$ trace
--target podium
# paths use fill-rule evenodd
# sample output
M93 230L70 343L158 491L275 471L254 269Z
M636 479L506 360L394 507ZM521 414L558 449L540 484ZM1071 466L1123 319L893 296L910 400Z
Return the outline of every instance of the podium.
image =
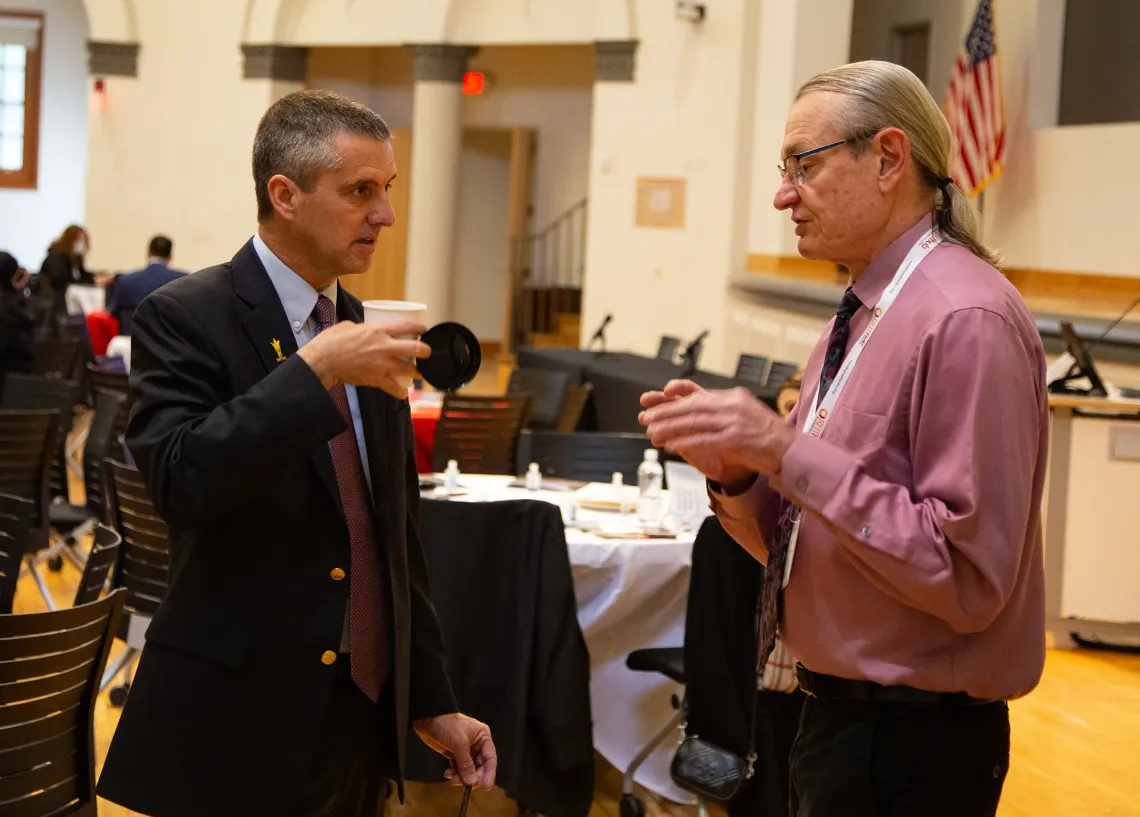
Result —
M1046 593L1046 626L1055 648L1071 648L1077 645L1072 634L1088 638L1090 633L1105 643L1134 646L1140 642L1140 528L1127 525L1114 528L1105 542L1093 535L1095 552L1076 553L1068 549L1073 478L1074 437L1079 422L1098 424L1087 429L1098 443L1107 439L1111 469L1123 468L1115 473L1101 471L1096 485L1081 483L1077 489L1087 494L1091 489L1125 513L1140 516L1140 491L1132 495L1132 505L1122 505L1110 496L1114 491L1122 493L1125 504L1132 484L1140 488L1140 399L1114 399L1106 397L1053 393L1048 396L1051 420L1049 477L1045 498L1044 550ZM1088 507L1089 522L1103 523L1096 508ZM1117 477L1122 473L1126 482L1122 485Z

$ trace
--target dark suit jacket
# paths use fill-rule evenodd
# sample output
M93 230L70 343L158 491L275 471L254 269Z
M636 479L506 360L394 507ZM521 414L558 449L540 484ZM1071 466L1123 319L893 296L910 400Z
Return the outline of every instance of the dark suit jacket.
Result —
M133 313L143 299L167 283L182 277L185 273L171 269L164 264L154 263L144 269L131 273L117 276L109 290L107 309L120 323L120 334L129 335Z
M529 500L477 504L427 500L423 508L422 533L433 585L439 592L439 609L450 672L462 710L488 724L494 734L499 760L497 783L515 802L548 817L584 817L590 811L594 787L594 759L589 682L589 656L579 624L569 556L560 511L551 504ZM439 780L447 763L425 747L413 745L408 764L408 779L430 782Z
M326 711L335 669L322 663L322 653L338 650L350 581L333 581L329 572L350 567L349 539L327 442L346 427L330 395L296 350L294 336L280 301L250 242L229 263L180 278L142 303L134 316L131 380L134 402L126 439L158 509L171 528L171 588L149 627L146 644L99 783L100 795L148 815L290 815L302 782L314 764L315 735ZM446 672L440 627L429 596L427 568L418 535L418 485L408 404L369 387L357 390L370 462L378 547L390 577L390 603L394 625L393 716L400 770L404 763L409 722L457 710ZM361 303L341 288L337 317L362 321ZM273 342L278 340L285 360L278 362Z

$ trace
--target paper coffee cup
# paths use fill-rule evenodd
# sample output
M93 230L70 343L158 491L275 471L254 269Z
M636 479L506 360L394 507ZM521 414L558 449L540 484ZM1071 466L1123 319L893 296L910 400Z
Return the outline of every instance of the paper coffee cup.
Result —
M364 316L364 323L389 324L410 321L422 322L428 307L422 303L407 301L385 300L368 300L363 302ZM411 378L397 378L398 382L406 388L412 387ZM417 335L407 335L406 338L417 339ZM412 360L407 361L415 364Z

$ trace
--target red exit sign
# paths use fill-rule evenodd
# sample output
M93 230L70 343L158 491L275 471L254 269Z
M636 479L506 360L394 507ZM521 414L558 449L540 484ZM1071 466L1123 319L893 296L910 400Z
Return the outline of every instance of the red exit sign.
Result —
M483 73L479 72L466 72L463 78L462 88L464 95L477 95L482 94L485 88L485 77Z

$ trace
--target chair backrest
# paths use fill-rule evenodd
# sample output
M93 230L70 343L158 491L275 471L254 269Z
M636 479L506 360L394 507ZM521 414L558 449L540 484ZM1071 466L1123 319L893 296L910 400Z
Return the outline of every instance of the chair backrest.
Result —
M680 345L680 339L672 336L662 336L660 340L659 347L657 354L658 359L673 361L675 358Z
M11 613L21 566L25 552L33 505L30 500L8 494L0 493L0 614Z
M768 363L768 357L747 354L740 354L734 379L752 382L763 385L765 381L765 376Z
M586 407L592 393L592 386L588 383L581 386L574 386L567 389L560 416L555 430L562 433L569 433L577 430Z
M449 394L444 397L433 450L433 467L438 471L444 470L448 461L455 459L463 473L509 474L514 472L517 440L528 414L531 400L530 395L510 395L499 397L468 397Z
M50 529L48 506L50 501L49 486L51 451L59 421L59 411L46 409L26 410L0 409L0 491L31 500L33 504L32 519L26 547L29 551L47 546Z
M126 398L120 406L114 423L112 440L117 440L125 435L132 401L129 383L129 375L124 372L101 369L95 362L89 362L87 366L88 383L92 394L97 394L98 389L119 393Z
M72 338L53 338L49 337L36 339L33 344L32 374L51 377L71 378L75 375L82 342Z
M83 571L74 602L75 607L98 600L117 561L122 540L118 533L103 525L98 525L94 532L94 541Z
M90 604L52 612L0 615L0 732L5 737L0 743L0 813L8 817L22 817L82 812L94 815L96 807L95 753L93 715L101 678L121 616L124 593L115 593Z
M73 427L75 410L81 396L80 385L74 380L33 375L12 374L6 379L0 407L8 409L54 409L59 411L60 418L53 445L49 490L51 497L69 498L67 459L67 439Z
M138 613L152 617L166 593L169 577L169 533L166 524L159 516L137 469L115 460L108 460L107 480L111 499L110 517L122 540L114 585L127 591L125 609L131 615ZM124 618L121 637L125 639L125 631L129 616Z
M531 428L552 430L557 427L565 399L570 375L562 371L519 367L512 370L507 389L508 395L531 394L531 404L528 424Z
M119 393L100 389L95 391L95 406L83 454L83 467L87 506L101 522L107 523L105 476L105 462L110 451L112 441L116 439L115 430L121 409L126 401L125 396Z
M779 387L799 369L798 365L794 363L776 361L772 361L764 386Z
M520 435L516 470L520 474L525 473L531 462L537 462L544 476L580 481L609 483L614 472L622 472L625 485L637 485L637 469L643 460L645 451L653 446L643 435L588 432L564 433L535 431L525 431Z

